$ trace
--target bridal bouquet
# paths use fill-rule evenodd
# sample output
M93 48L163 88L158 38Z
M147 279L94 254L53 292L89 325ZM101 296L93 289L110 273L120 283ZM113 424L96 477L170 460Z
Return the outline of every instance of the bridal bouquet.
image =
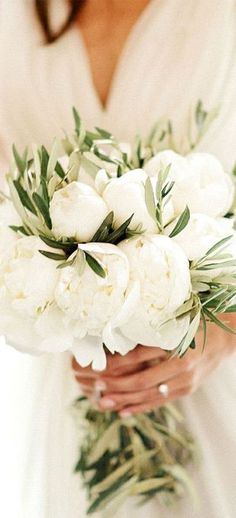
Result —
M207 323L212 322L231 332L226 323L218 318L218 314L236 311L236 240L233 205L234 191L233 182L214 155L193 151L200 137L206 129L211 117L199 102L195 114L195 131L189 152L180 154L173 150L173 134L170 123L158 125L146 140L138 138L133 145L118 142L108 131L98 128L92 132L86 131L75 109L76 136L55 141L50 152L43 146L32 146L32 150L22 155L13 147L15 161L7 175L9 193L3 195L0 207L0 330L9 344L19 349L34 354L70 351L82 367L90 365L97 370L105 369L107 351L124 355L140 344L161 347L172 354L183 356L188 349L196 346L195 337L200 324L203 328L203 348L207 339ZM81 428L82 416L87 429L76 470L81 472L88 490L91 503L89 513L120 503L129 495L141 495L144 501L158 493L165 502L182 495L185 487L192 488L184 466L194 456L194 442L181 423L181 416L174 406L166 405L155 411L123 419L114 412L99 413L85 397L75 402Z

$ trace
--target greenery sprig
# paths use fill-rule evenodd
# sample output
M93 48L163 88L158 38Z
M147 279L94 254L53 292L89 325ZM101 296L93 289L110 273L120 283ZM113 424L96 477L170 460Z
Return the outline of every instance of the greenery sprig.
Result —
M189 492L196 501L195 490L185 468L188 463L197 459L197 449L192 437L184 428L182 424L182 417L173 405L166 405L158 410L145 414L140 414L132 418L122 419L114 412L102 413L92 408L90 402L85 398L79 398L75 403L74 410L75 416L79 423L83 422L84 430L84 442L74 471L81 474L88 492L90 504L87 515L105 509L109 516L127 496L139 496L141 504L152 497L157 496L166 503L171 503L175 497L180 498L185 492Z
M236 263L236 259L232 259L231 255L225 252L233 236L229 236L220 240L206 252L202 258L196 261L192 261L190 265L192 284L192 294L189 300L183 304L176 314L176 318L180 318L188 314L190 318L190 325L188 331L175 351L174 355L183 356L187 350L189 346L195 347L195 341L194 339L201 321L203 330L203 348L205 347L207 338L207 326L208 322L212 322L224 330L236 335L236 330L232 328L217 316L226 313L235 312L236 306L236 274L228 272L231 266L235 272ZM219 270L218 274L214 275L216 270Z
M166 205L170 202L171 196L171 192L174 186L174 182L168 180L168 176L172 165L168 165L166 168L162 168L158 171L156 187L156 191L154 192L153 186L150 178L148 177L145 183L145 198L147 209L150 215L156 224L159 232L162 233L167 225L164 224L164 212ZM174 237L184 229L187 225L189 221L190 217L190 212L187 206L177 220L175 225L169 236L170 237Z

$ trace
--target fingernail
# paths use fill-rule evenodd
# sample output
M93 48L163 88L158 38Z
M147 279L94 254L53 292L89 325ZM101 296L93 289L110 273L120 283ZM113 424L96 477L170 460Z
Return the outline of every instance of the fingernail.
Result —
M106 390L107 387L105 382L104 382L100 380L99 380L95 382L95 389L98 391L102 391Z
M107 398L108 399L104 398L99 401L99 405L103 408L108 409L114 408L116 404L115 401L112 400Z
M129 417L133 414L131 412L127 410L122 410L124 411L119 412L119 416L122 417Z

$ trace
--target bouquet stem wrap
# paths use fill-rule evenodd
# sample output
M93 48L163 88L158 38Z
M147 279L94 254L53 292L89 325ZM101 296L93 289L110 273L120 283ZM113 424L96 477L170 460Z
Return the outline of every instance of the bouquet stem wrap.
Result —
M162 503L168 505L177 497L181 497L188 491L196 501L194 486L184 466L196 460L197 448L192 435L184 428L181 415L175 406L168 404L151 412L121 419L116 412L101 413L92 407L88 399L81 397L74 404L76 419L84 424L84 438L80 452L80 456L75 468L75 472L79 472L82 476L84 484L88 491L90 505L87 511L88 515L98 511L105 510L105 516L109 516L125 501L128 496L139 496L142 504L157 495Z

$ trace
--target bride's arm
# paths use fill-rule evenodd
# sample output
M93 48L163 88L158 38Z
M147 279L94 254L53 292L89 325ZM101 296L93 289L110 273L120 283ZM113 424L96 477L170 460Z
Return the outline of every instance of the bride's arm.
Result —
M194 350L189 350L183 358L169 358L161 349L153 347L143 347L139 346L133 351L124 357L117 355L109 357L107 370L102 373L95 373L88 369L81 369L74 360L73 364L77 380L83 384L84 392L89 396L93 392L95 382L103 391L103 396L99 403L100 409L113 409L119 411L123 416L144 411L160 406L165 402L172 401L186 395L192 394L207 378L225 358L236 352L236 336L225 332L220 328L210 324L208 332L208 341L203 353L200 345L202 337L200 331L197 339L198 347ZM158 390L158 386L164 383L168 385L169 393L168 397L164 397ZM226 319L232 327L236 328L236 316L228 314Z

